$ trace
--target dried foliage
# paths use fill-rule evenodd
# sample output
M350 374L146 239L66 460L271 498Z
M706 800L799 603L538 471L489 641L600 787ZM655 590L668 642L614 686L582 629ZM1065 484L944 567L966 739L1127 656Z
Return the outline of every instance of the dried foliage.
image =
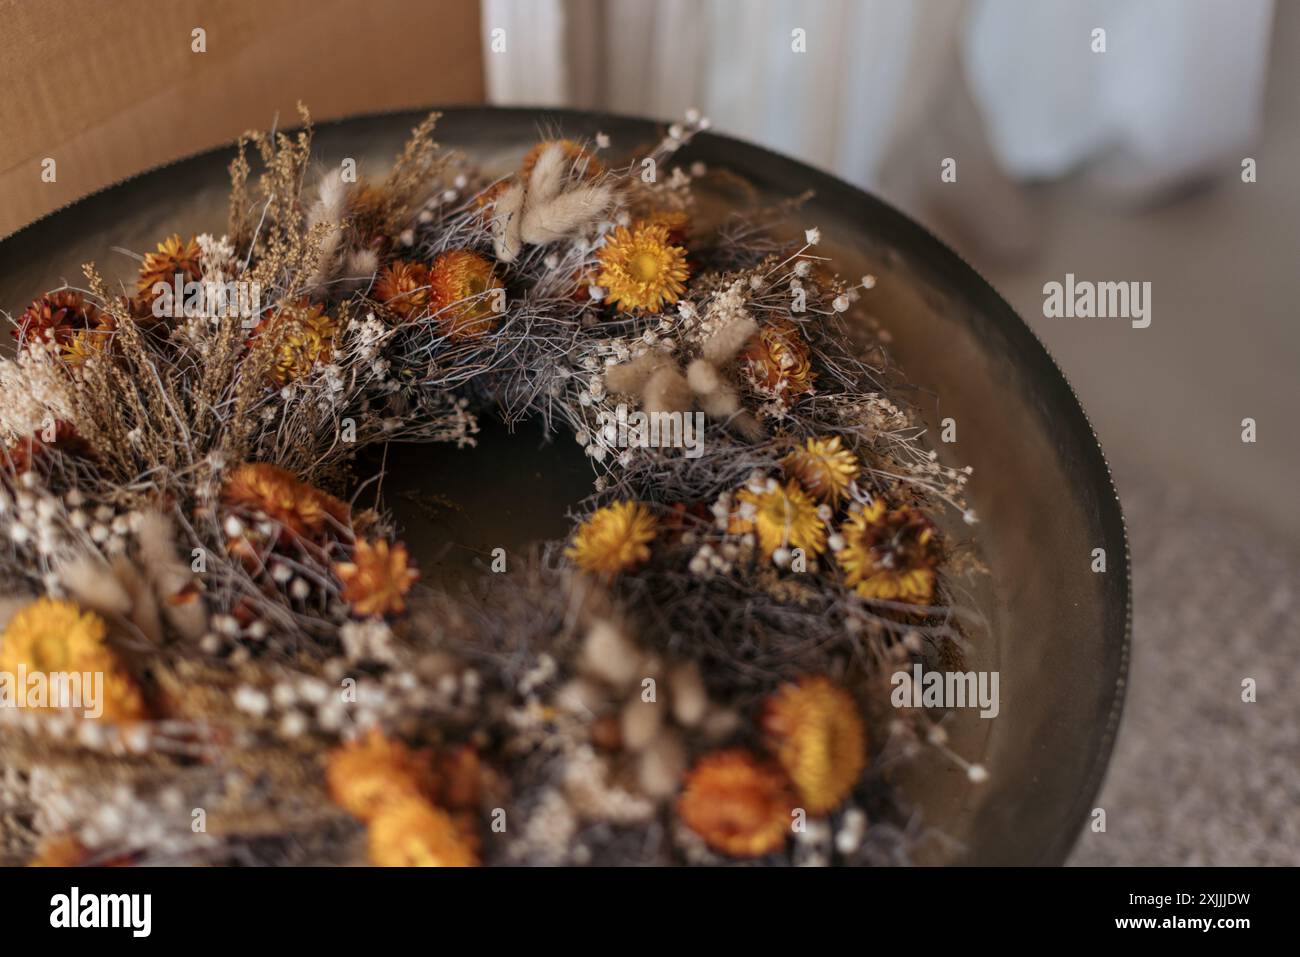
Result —
M723 225L697 220L693 191L701 178L736 179L671 162L704 122L672 127L648 155L659 177L600 153L609 143L541 142L512 175L493 179L433 142L436 113L419 125L385 179L355 182L334 169L305 189L313 153L309 115L298 132L246 133L232 162L228 235L167 238L146 260L138 285L114 292L88 263L88 290L53 290L15 319L18 358L0 361L0 578L11 598L0 611L0 661L40 670L48 620L77 622L75 661L108 662L117 697L102 721L65 709L0 709L0 858L81 863L635 863L902 863L926 839L883 773L925 743L943 748L928 717L888 709L888 673L920 658L951 667L980 623L955 605L955 570L975 563L950 532L968 475L939 465L907 410L894 400L895 373L864 362L844 320L875 281L844 282L817 251L817 230L788 239L797 204L763 207L742 182L738 207ZM569 538L510 559L510 569L455 588L420 578L388 515L352 501L371 479L350 473L358 450L396 440L474 444L481 414L571 434L592 462L594 487ZM181 302L155 287L171 278L194 289ZM790 810L804 810L817 826L791 833Z

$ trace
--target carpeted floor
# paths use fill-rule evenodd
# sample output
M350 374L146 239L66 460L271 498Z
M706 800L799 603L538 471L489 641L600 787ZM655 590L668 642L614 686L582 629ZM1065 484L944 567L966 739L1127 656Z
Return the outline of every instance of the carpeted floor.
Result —
M1300 557L1286 538L1219 516L1216 511L1160 484L1151 474L1119 469L1116 477L1125 509L1133 558L1134 605L1133 646L1129 689L1117 747L1098 803L1106 812L1106 832L1081 834L1070 862L1079 865L1300 865ZM1257 701L1242 702L1242 681L1250 677L1257 683Z

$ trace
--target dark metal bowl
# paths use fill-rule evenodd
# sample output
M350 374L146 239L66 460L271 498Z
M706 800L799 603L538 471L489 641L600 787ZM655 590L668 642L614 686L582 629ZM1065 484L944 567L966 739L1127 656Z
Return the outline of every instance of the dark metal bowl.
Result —
M820 227L843 275L872 271L880 280L867 301L893 335L893 350L908 379L918 387L916 401L932 426L948 415L957 420L959 442L938 449L945 460L975 467L969 496L981 518L974 539L991 573L972 599L991 626L968 666L1001 672L1001 714L987 722L965 712L948 727L954 750L988 768L988 783L973 786L959 768L928 758L907 772L902 786L930 823L956 840L933 860L962 864L1059 863L1065 859L1092 806L1110 755L1122 706L1128 658L1130 610L1129 558L1121 511L1102 452L1078 399L1042 343L978 273L922 227L876 198L801 163L723 135L698 136L682 158L729 168L775 196L814 192L800 223ZM31 297L66 280L81 286L80 263L97 259L109 279L130 277L135 263L108 251L114 245L142 251L168 232L224 231L227 150L202 154L138 176L64 208L0 242L0 306L16 313ZM542 130L560 129L570 137L609 133L617 150L654 142L660 129L648 121L568 111L470 108L448 110L437 131L440 141L482 157L514 161ZM318 129L316 149L333 162L349 155L376 169L393 155L421 113L400 113L325 124ZM1107 572L1091 572L1094 548L1106 549ZM418 485L428 474L412 466L400 481Z

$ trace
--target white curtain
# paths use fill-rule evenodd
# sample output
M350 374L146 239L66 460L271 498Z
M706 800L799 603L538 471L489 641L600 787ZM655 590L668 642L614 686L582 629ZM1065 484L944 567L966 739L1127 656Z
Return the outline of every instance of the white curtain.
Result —
M579 106L672 119L694 105L706 113L717 128L805 160L867 187L875 186L888 156L899 155L898 142L945 110L943 103L972 97L987 145L1006 174L1026 178L1054 177L1094 161L1105 162L1126 189L1197 174L1232 156L1257 133L1272 13L1271 0L778 0L483 0L483 25L490 99L502 104ZM1093 53L1093 29L1106 29L1106 53Z
M1273 11L1272 0L1035 0L984 0L972 5L966 45L969 81L986 118L989 136L1003 167L1016 176L1031 178L1057 177L1090 160L1103 161L1104 179L1126 190L1152 189L1211 168L1230 156L1235 160L1258 132ZM1098 40L1104 40L1105 52L1093 51ZM1104 37L1093 38L1096 29L1105 29Z

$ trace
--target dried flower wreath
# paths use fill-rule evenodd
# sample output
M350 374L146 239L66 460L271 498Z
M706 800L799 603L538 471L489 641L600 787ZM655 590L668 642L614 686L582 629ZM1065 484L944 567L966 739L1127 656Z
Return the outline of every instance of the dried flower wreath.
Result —
M964 516L965 472L939 465L910 413L889 398L882 350L843 321L873 280L849 284L833 275L812 228L797 242L778 235L797 206L749 204L709 226L696 207L702 164L668 167L675 151L707 124L692 115L634 162L614 163L608 142L540 141L512 175L494 180L431 140L436 114L421 123L383 181L351 182L333 170L306 196L312 124L295 135L250 133L237 146L226 236L168 237L141 261L137 285L114 294L91 264L86 288L49 291L14 319L17 358L0 362L1 673L26 675L27 708L0 707L0 859L41 863L346 863L451 865L529 863L891 863L909 860L926 835L888 782L888 766L928 745L949 754L943 727L918 710L889 707L890 674L922 659L954 668L966 643L953 581L979 568L969 549L940 531L941 517ZM568 541L547 543L469 587L422 581L388 514L347 500L357 450L396 439L472 444L484 413L572 432L595 468L595 490ZM68 707L73 684L41 700L32 677L61 675L103 678L94 718Z

